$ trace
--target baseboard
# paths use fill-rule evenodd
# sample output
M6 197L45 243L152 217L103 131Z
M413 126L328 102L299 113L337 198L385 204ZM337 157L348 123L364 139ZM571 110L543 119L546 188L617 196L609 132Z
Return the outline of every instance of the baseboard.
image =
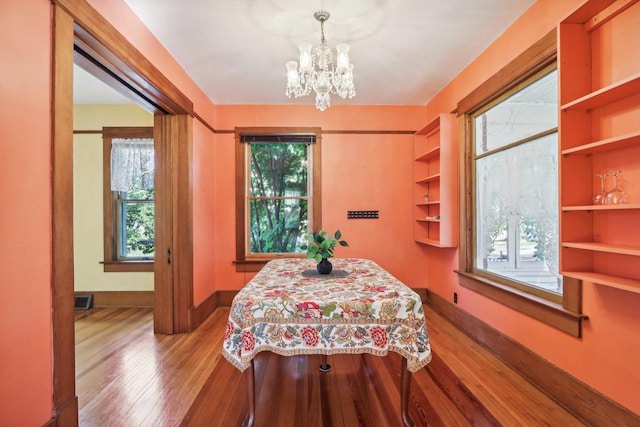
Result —
M217 291L218 297L218 303L220 307L231 307L232 302L236 295L237 295L238 291L230 290L220 290L222 291Z
M420 297L423 304L427 303L428 293L428 289L424 288L412 288L413 291L417 293Z
M534 385L587 424L599 426L610 425L640 425L640 417L571 375L477 318L457 307L435 293L427 292L427 305L477 342L486 348Z
M219 305L219 294L218 296L219 291L217 291L212 294L199 305L197 307L193 307L189 309L189 316L190 330L192 331L198 327L210 314L214 312Z
M93 303L94 307L154 307L154 291L82 291L75 294L94 294Z

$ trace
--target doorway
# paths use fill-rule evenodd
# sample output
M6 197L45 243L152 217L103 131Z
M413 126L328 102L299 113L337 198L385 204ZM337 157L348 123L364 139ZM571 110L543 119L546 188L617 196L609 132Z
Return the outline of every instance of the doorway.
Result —
M74 65L73 79L74 121L73 154L74 234L74 291L92 302L94 306L153 306L155 237L154 232L154 150L153 137L154 115L77 65Z
M192 256L190 218L192 198L188 184L190 171L189 156L193 108L191 102L156 69L107 21L85 2L58 0L53 5L53 27L52 190L52 285L54 410L58 425L77 425L78 404L75 392L74 329L73 173L73 64L80 64L93 75L154 113L154 149L156 153L156 251L158 255L154 264L154 332L169 334L189 331L189 309L192 304ZM177 203L187 208L179 210L173 208Z

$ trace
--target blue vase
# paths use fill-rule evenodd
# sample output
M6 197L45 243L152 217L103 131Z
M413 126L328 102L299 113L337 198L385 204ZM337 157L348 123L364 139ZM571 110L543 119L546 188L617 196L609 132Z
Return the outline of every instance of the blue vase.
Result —
M323 258L317 265L317 272L320 274L327 274L331 273L332 269L332 265L327 258Z

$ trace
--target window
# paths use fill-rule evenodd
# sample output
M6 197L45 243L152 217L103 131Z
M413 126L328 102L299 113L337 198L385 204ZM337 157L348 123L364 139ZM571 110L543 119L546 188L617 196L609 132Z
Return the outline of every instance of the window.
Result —
M559 272L558 187L558 79L556 67L556 34L555 29L519 56L458 103L458 113L464 121L464 166L462 170L461 229L459 280L461 285L523 313L575 336L581 336L581 283L575 279L563 278Z
M237 186L238 223L237 234L237 265L240 270L256 270L268 260L283 255L305 256L301 247L306 241L306 234L320 227L320 144L319 129L240 129L236 130L238 179Z
M104 259L105 271L152 271L155 248L154 159L153 128L103 128L104 180Z
M471 114L475 181L473 197L475 208L475 220L474 271L506 284L561 303L562 278L559 273L558 208L558 81L556 68L535 75L507 96Z

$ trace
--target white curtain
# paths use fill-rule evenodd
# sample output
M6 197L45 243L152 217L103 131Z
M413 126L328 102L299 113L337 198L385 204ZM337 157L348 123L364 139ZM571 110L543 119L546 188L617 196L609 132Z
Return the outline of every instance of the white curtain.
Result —
M154 158L153 139L113 139L111 151L111 191L128 191L132 188L139 188L149 190L154 188Z

